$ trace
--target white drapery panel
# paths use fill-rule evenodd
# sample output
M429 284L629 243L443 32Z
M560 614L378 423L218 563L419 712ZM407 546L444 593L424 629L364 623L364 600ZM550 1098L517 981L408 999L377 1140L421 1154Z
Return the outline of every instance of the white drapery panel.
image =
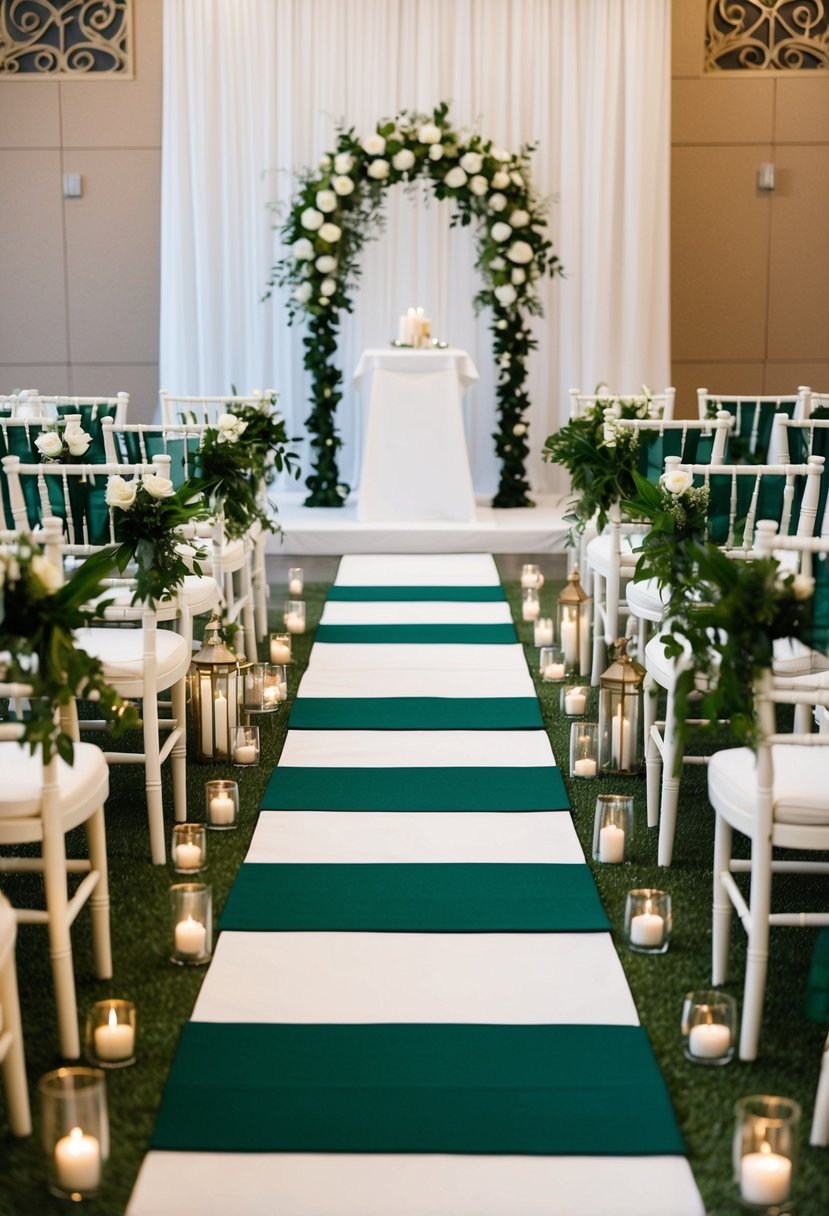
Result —
M454 121L514 150L525 142L537 143L531 176L539 196L557 196L550 208L550 232L567 276L541 285L545 317L532 323L539 348L530 361L530 479L535 489L556 488L552 472L539 458L544 439L566 419L570 386L590 392L601 379L620 392L669 384L669 306L670 0L165 0L160 371L163 388L194 395L276 387L292 434L304 436L308 409L300 326L288 329L282 292L261 303L272 262L282 254L272 204L286 212L293 194L294 174L333 146L339 122L364 134L401 109L429 110L446 98ZM345 442L340 466L343 481L358 484L365 406L350 381L361 351L396 337L397 316L412 304L422 305L433 320L433 334L469 351L482 376L466 397L465 418L475 489L492 494L498 481L491 435L495 427L495 380L486 315L474 318L470 303L478 287L471 230L449 229L449 203L436 203L425 188L387 190L386 229L366 250L353 315L343 317L339 353L346 389L336 420Z

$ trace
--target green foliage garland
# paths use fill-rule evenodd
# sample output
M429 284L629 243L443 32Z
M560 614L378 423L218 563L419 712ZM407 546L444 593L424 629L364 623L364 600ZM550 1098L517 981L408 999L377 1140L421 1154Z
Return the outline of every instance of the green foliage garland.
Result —
M302 318L309 324L304 342L304 365L311 378L311 411L307 420L316 462L308 481L308 506L342 506L350 488L339 481L337 459L341 441L335 427L335 410L342 396L342 374L335 366L340 311L353 312L352 295L360 274L359 256L366 241L381 229L383 196L387 187L426 177L438 199L453 199L452 226L476 226L477 261L483 284L474 301L475 311L491 308L495 356L500 372L497 388L498 429L493 436L502 467L495 507L531 506L525 472L527 423L526 360L535 346L526 327L526 317L543 314L536 287L541 276L562 273L546 231L545 205L535 196L529 178L530 145L524 145L517 154L498 149L477 133L463 137L450 122L448 103L442 102L429 114L403 111L361 139L353 128L339 130L335 149L321 158L317 169L301 174L289 217L281 228L282 242L291 251L274 265L268 285L290 287L289 325Z
M689 549L689 542L705 543L708 521L709 487L694 487L691 475L683 471L676 470L663 475L655 486L638 472L633 471L633 479L637 492L637 497L622 502L622 509L629 518L648 522L649 528L642 540L633 582L655 579L660 587L670 587L676 580L679 569L693 560L693 551Z

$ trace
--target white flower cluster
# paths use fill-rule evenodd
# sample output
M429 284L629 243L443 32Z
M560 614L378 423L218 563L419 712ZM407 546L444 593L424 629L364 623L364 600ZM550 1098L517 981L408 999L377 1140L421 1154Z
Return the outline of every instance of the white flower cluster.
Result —
M217 443L236 443L247 428L248 424L231 413L224 413L217 418Z
M85 454L91 442L91 436L85 432L77 423L67 423L62 434L55 430L44 430L35 438L35 445L44 461L55 461L66 455L77 458Z
M140 483L135 479L128 481L119 475L110 475L108 479L105 500L106 504L111 508L119 508L128 512L135 504L139 483L143 487L150 497L159 500L173 496L175 489L170 479L156 474L144 473Z
M4 548L0 549L0 591L6 584L11 585L18 583L24 572L24 567L28 567L29 583L29 592L35 599L55 594L63 584L63 574L61 568L44 555L33 548L25 540L20 543L17 552Z

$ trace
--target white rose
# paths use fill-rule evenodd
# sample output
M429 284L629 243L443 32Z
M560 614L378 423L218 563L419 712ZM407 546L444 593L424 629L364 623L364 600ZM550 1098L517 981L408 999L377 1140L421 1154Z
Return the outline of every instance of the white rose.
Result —
M496 222L491 228L490 233L493 240L500 243L508 240L512 234L512 230L509 224L502 222Z
M395 170L399 172L404 172L410 170L415 164L416 159L414 154L409 148L401 148L394 156L392 160L392 164Z
M312 288L310 282L306 281L296 287L293 292L293 298L298 302L302 304L309 302L312 292Z
M508 328L506 320L500 319L495 323L495 328L502 331Z
M508 352L504 352L499 358L498 362L500 366L505 367L511 365L511 354Z
M35 440L35 445L43 458L48 459L53 459L61 455L63 450L63 442L60 436L54 431L43 431Z
M175 489L171 480L165 477L149 473L145 473L142 478L142 482L145 489L151 496L157 499L162 499L175 495Z
M384 137L376 132L367 136L362 142L362 146L366 153L372 156L377 156L382 155L385 150L386 142Z
M355 187L352 179L347 176L339 175L333 181L333 188L337 195L344 197L349 195L353 192Z
M337 196L333 190L322 190L317 192L316 197L317 208L324 213L329 213L335 211L337 207Z
M516 289L512 286L507 284L495 288L494 293L499 303L504 306L507 307L514 303L517 298Z
M328 243L336 243L339 239L341 235L341 228L337 225L331 222L325 222L319 230L319 236Z
M310 260L313 256L313 246L311 242L308 238L303 237L294 242L292 248L295 258L300 261Z
M439 161L443 156L445 151L443 145L439 144L434 144L429 147L428 157L433 161Z
M524 227L529 223L530 218L529 213L525 210L515 210L510 216L509 222L513 228Z
M680 495L690 488L693 483L692 476L687 472L680 470L675 470L662 474L660 481L667 492L673 495Z
M314 208L308 207L301 213L300 220L302 226L308 230L313 231L319 229L323 222L324 217L322 213Z
M524 180L520 172L516 171L511 171L509 176L513 184L520 188L524 188Z
M483 158L478 152L469 151L462 156L460 160L461 167L470 175L479 174L483 165Z
M315 262L316 269L322 274L326 275L331 274L336 270L338 263L336 258L331 255L325 254L317 258Z
M137 483L133 480L129 482L119 475L111 475L108 479L105 500L108 507L118 507L127 510L132 506L135 500L137 488Z
M506 263L502 257L498 256L492 258L490 264L490 268L495 271L503 271L506 267Z
M481 197L487 193L489 185L485 177L481 175L475 175L470 179L469 186L471 192L476 196Z
M318 302L320 306L327 306L331 303L329 297L321 294L318 298Z
M492 182L493 187L498 190L502 190L508 187L510 183L509 174L500 169L493 175Z
M438 126L433 123L427 123L420 126L418 130L417 137L419 142L424 144L435 145L439 143L441 139L441 132Z
M239 420L237 416L228 412L220 415L217 420L217 426L220 431L236 431L239 425Z
M388 177L390 167L389 162L384 159L377 159L370 162L367 171L368 176L376 180L383 180Z
M353 168L354 162L352 155L347 152L343 152L336 155L334 159L334 169L336 174L341 175L349 174Z
M85 454L91 442L91 436L80 430L65 433L65 441L70 455L75 457L82 456Z
M62 573L55 563L41 554L35 554L31 561L31 571L40 583L47 595L54 595L62 585Z
M329 278L325 278L320 285L320 293L329 297L335 293L337 285L334 279Z
M455 189L463 187L467 181L467 175L461 167L455 166L448 171L443 180L447 186Z
M522 269L518 268L514 268L511 273L511 282L517 286L522 285L526 280L526 272Z
M791 589L796 599L802 601L809 599L814 595L815 583L815 578L797 573L792 577Z
M612 422L605 422L603 425L603 442L606 447L612 448L616 447L617 435L616 429Z
M508 162L510 159L510 153L504 149L493 148L491 154L493 159L501 163Z
M498 213L504 210L507 205L507 199L502 193L494 193L489 200L489 207L491 211Z
M512 429L512 433L516 436L521 436L525 434L527 430L526 424L520 423L514 425Z
M506 257L515 264L524 265L531 263L534 259L534 252L530 244L524 241L519 240L512 243L507 251Z

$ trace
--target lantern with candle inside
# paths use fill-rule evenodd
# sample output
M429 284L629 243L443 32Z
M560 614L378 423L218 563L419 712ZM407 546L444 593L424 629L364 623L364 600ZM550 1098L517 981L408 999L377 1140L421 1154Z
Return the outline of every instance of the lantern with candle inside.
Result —
M271 633L269 640L269 650L271 663L282 665L290 664L292 660L291 647L291 635L288 633Z
M306 614L304 601L292 599L285 601L283 616L284 625L289 634L304 634L306 626Z
M792 1201L796 1172L797 1131L801 1113L798 1103L788 1098L764 1094L747 1096L735 1104L736 1123L733 1150L733 1167L740 1200L745 1209L775 1216L793 1210Z
M633 798L625 795L609 794L600 794L597 798L595 811L592 850L593 859L602 863L617 864L627 861L633 830Z
M303 568L299 567L289 568L288 579L288 592L290 597L295 598L302 596L304 588L304 575Z
M522 590L522 620L526 622L534 622L540 617L540 604L538 591L530 588Z
M212 891L209 885L194 882L176 883L170 888L172 935L171 961L179 965L202 965L208 962L212 953Z
M75 1201L93 1197L99 1189L105 1164L109 1156L109 1128L104 1071L74 1065L46 1073L38 1082L41 1106L41 1139L45 1155L47 1183L50 1192L58 1197Z
M260 732L258 726L238 726L232 733L232 763L236 766L255 766L259 764L260 754Z
M221 619L215 612L206 627L203 646L193 658L189 676L191 702L196 745L196 759L201 762L228 761L231 757L231 731L238 725L239 713L240 662L236 655L224 642L221 635Z
M236 828L239 814L239 792L237 782L228 780L212 780L205 783L206 825L209 830L226 830Z
M635 774L639 772L643 764L642 711L645 670L626 653L627 639L619 639L616 644L614 660L600 678L599 711L599 768L602 773Z
M179 873L193 874L205 869L207 862L206 828L202 823L178 823L172 827L171 858L175 871Z
M565 673L563 654L560 647L554 646L541 647L539 659L539 670L544 682L556 682L564 679Z
M538 565L532 564L523 564L520 577L520 585L522 589L531 589L540 590L544 582L543 576Z
M534 621L533 636L534 645L538 647L552 645L554 636L553 625L552 619L540 617Z
M560 705L561 713L567 717L582 717L586 712L589 694L589 686L578 684L566 683L562 685L560 697Z
M577 778L591 778L596 777L598 769L597 757L598 753L598 723L575 722L571 724L570 743L570 776Z
M736 1002L730 994L714 990L701 990L687 993L683 1002L681 1022L684 1056L695 1063L716 1066L726 1065L733 1058L736 1038Z
M105 1069L119 1068L131 1065L135 1062L136 1010L133 1002L125 999L106 999L94 1003L89 1011L86 1024L86 1057L92 1064Z
M564 654L564 662L568 671L576 671L582 675L588 675L590 671L591 598L587 594L581 584L578 570L574 569L568 577L567 583L557 599L557 628L559 641Z
M668 949L672 926L671 895L667 892L650 888L642 888L628 891L625 909L625 934L629 949L639 953L658 954L665 953Z

